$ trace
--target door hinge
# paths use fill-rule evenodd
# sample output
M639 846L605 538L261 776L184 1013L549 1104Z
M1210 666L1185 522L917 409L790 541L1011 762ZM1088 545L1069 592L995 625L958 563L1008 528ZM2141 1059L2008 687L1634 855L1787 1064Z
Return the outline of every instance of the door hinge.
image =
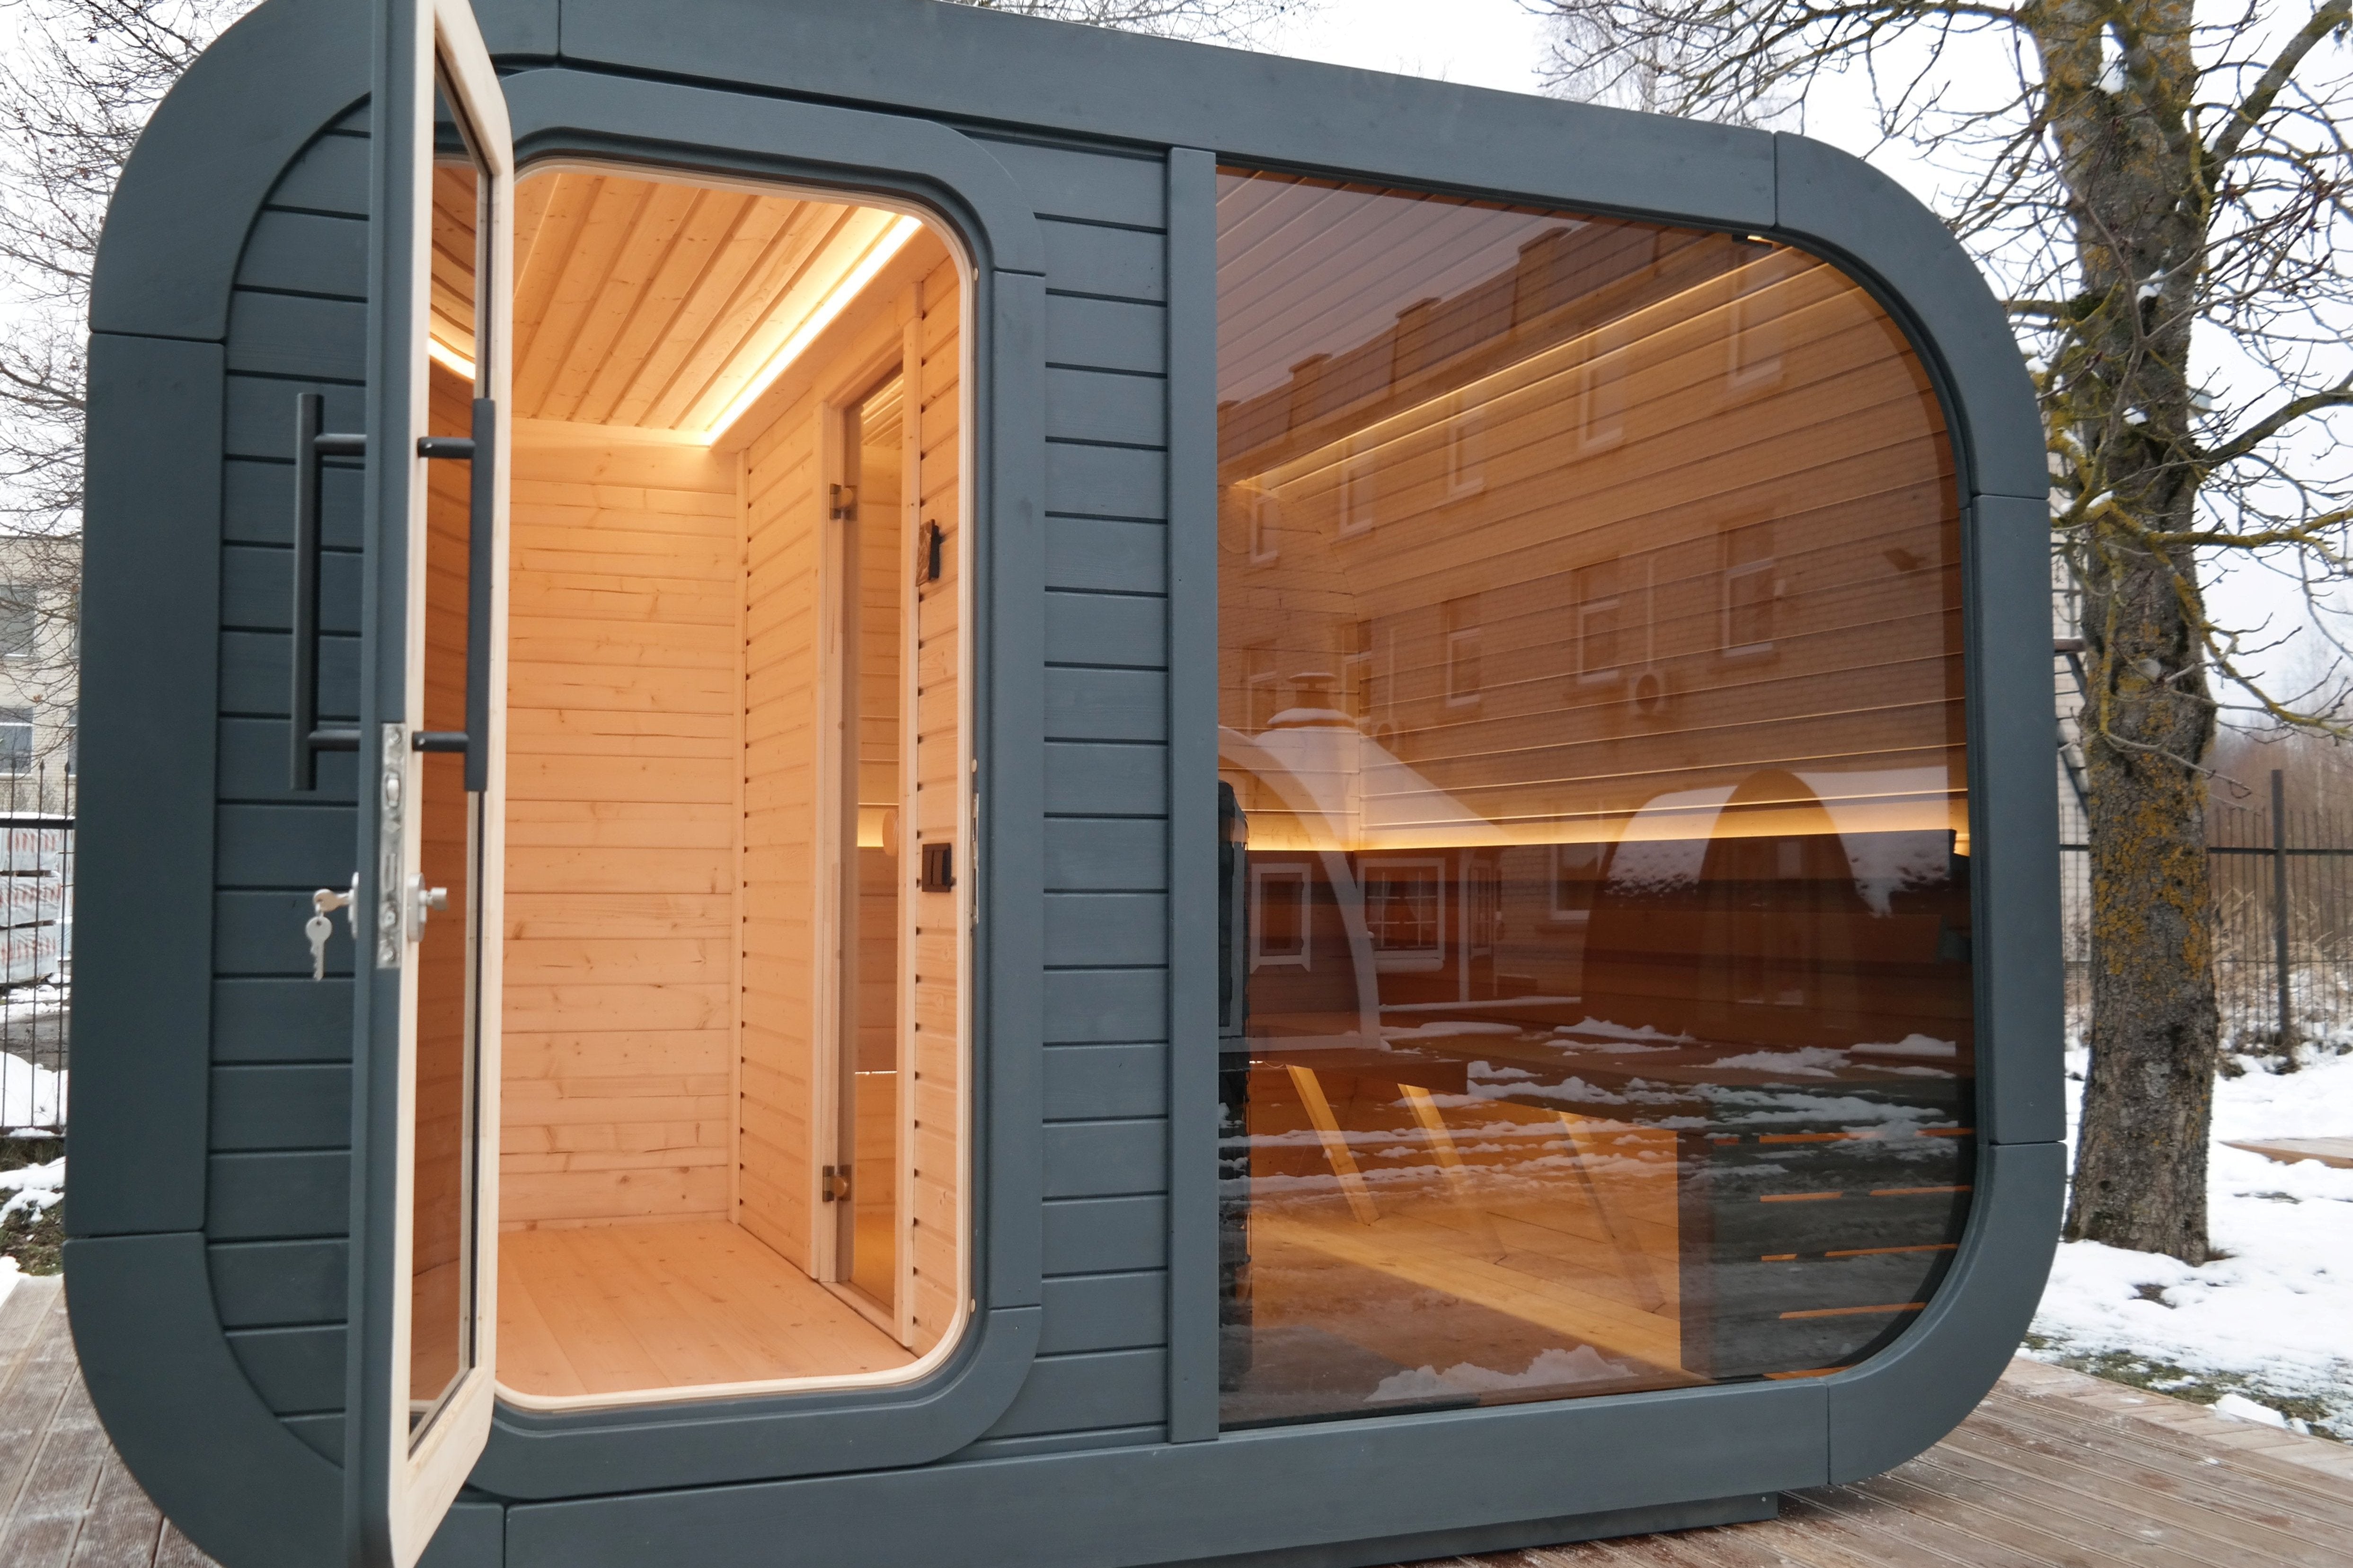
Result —
M835 521L849 521L856 518L857 505L857 488L851 485L834 484L829 487L829 517Z
M821 1168L821 1200L829 1203L849 1201L851 1183L850 1167L826 1165Z

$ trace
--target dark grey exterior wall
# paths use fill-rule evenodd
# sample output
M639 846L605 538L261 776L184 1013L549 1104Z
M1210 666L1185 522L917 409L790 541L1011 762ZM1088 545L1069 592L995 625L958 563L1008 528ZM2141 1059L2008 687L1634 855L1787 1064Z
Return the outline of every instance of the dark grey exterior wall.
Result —
M2061 1187L2047 689L2042 687L2040 433L2000 316L1935 221L1877 176L1811 143L1059 27L907 0L502 1L480 7L502 63L631 70L952 121L1018 190L1042 238L1042 392L1009 427L1043 428L1040 629L991 679L1043 704L1040 943L1042 1118L1010 1136L1043 1192L1036 1357L978 1440L929 1468L632 1495L627 1465L587 1485L494 1456L484 1475L518 1501L467 1500L434 1548L444 1563L623 1564L685 1549L708 1563L771 1562L781 1540L851 1562L1149 1563L1410 1536L1431 1551L1470 1549L1479 1528L1643 1505L1679 1508L1883 1469L1940 1436L1991 1383L2041 1289ZM1980 1199L1951 1279L1917 1330L1870 1366L1831 1379L1215 1437L1210 1079L1181 1042L1203 1042L1205 809L1214 694L1214 637L1212 163L1220 154L1782 234L1846 264L1912 325L1954 416L1967 494L1984 1051ZM338 1548L350 1135L351 944L339 923L325 984L310 983L300 930L309 889L348 880L355 836L352 757L330 753L315 796L283 791L291 402L322 391L330 428L359 428L365 309L365 70L354 0L270 0L199 67L134 163L101 260L94 344L81 1034L69 1267L85 1362L109 1428L158 1501L229 1568L332 1562ZM328 474L322 690L327 718L357 716L358 475Z

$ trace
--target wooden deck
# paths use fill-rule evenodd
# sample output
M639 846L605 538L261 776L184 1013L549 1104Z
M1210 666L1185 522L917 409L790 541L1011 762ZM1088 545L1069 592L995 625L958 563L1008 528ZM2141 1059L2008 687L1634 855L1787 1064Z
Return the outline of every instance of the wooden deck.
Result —
M1779 1520L1747 1525L1460 1559L1479 1568L2345 1568L2353 1563L2353 1447L2220 1418L2202 1407L2027 1362L2017 1362L1975 1415L1931 1453L1871 1482L1788 1494ZM79 1378L57 1279L24 1279L0 1307L0 1563L8 1568L207 1568L209 1562L161 1518L106 1443Z

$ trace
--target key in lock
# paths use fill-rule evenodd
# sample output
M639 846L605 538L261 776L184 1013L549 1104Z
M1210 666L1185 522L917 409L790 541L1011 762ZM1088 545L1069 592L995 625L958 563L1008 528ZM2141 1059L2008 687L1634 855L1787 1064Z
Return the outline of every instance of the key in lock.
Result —
M328 889L315 889L312 895L313 913L304 923L304 932L310 946L313 982L325 979L326 945L332 928L331 912L338 909L344 910L354 942L357 939L357 898L358 878L354 871L348 891L340 892Z

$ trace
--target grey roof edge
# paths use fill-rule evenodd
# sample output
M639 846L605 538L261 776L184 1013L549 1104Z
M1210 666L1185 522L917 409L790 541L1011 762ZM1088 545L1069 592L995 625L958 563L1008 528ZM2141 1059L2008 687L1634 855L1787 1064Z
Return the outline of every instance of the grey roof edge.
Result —
M214 1307L202 1234L190 1233L69 1239L63 1256L77 1354L92 1405L128 1468L164 1513L200 1549L228 1568L311 1568L341 1558L340 1478L335 1467L293 1435L262 1403L233 1356Z
M926 113L1037 134L1056 132L1150 148L1197 147L1236 160L1338 174L1377 170L1380 180L1499 194L1634 216L1679 215L1683 220L1755 228L1774 218L1773 140L1769 133L1068 24L923 0L707 0L687 11L643 0L563 0L562 54L566 63Z
M1916 344L1944 373L1943 395L1955 433L1965 500L1979 494L2042 499L2049 489L2042 428L2033 388L2008 320L1976 263L1935 215L1894 179L1851 154L1800 135L1776 134L1777 233L1832 260L1897 304L1925 339Z
M555 68L526 71L506 78L503 84L519 163L537 155L607 150L642 163L670 149L682 165L712 172L765 174L770 160L864 186L902 190L939 202L980 251L976 262L995 270L1043 274L1044 243L1034 215L1011 174L977 142L935 122L863 110L592 72Z
M164 98L139 139L111 202L94 267L90 320L92 331L214 341L225 339L234 275L257 210L295 153L365 95L368 35L346 0L269 0L241 19L211 46Z

